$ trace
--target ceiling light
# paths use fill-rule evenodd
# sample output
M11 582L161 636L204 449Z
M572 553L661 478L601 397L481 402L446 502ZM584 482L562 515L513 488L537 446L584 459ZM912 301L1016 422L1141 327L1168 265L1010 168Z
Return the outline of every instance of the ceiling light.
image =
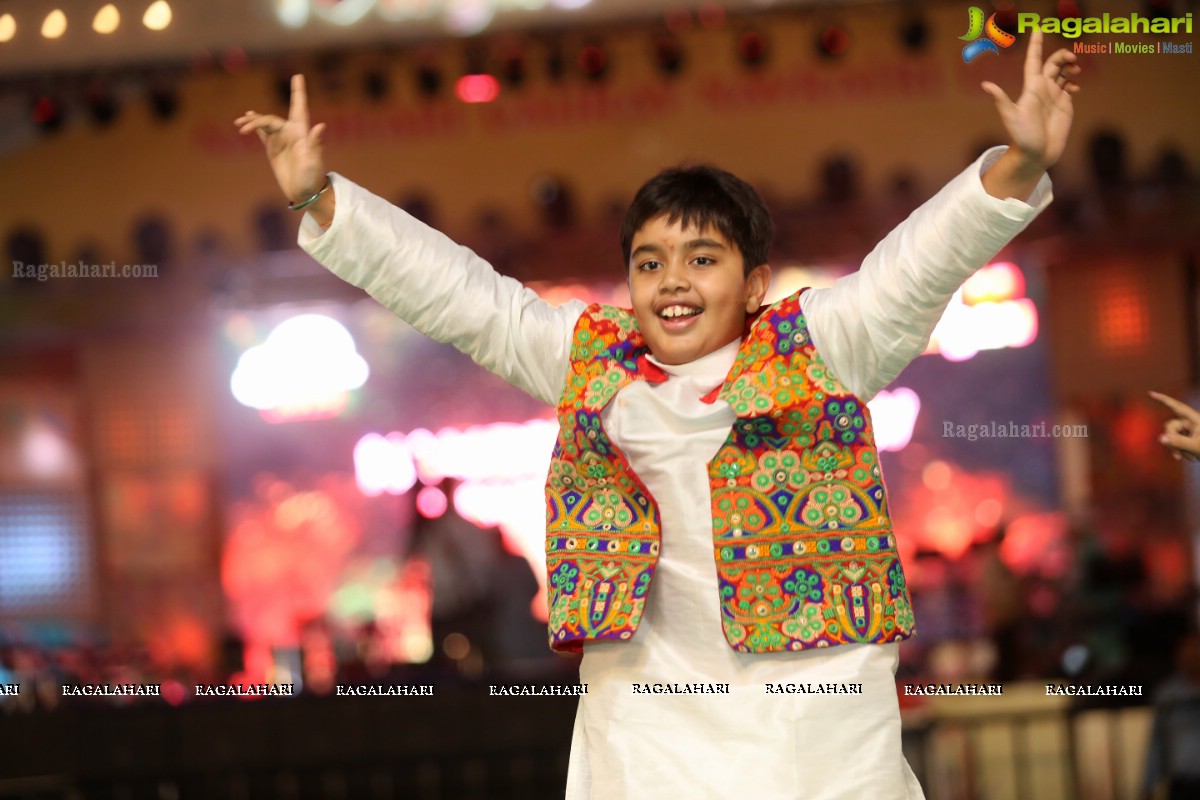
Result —
M159 31L163 30L169 26L172 20L172 12L169 3L164 0L155 0L147 9L143 17L143 23L149 30Z
M60 9L55 9L46 16L43 22L41 30L43 37L50 39L56 39L60 37L65 33L67 26L67 21L65 13Z
M113 32L118 28L120 21L120 15L118 10L114 4L109 3L98 10L93 20L92 26L94 31L100 34L109 34Z

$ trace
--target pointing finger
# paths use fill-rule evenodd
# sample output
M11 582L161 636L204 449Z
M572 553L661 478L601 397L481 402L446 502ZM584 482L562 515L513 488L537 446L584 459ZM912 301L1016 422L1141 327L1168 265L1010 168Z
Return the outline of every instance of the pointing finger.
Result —
M1184 403L1171 397L1161 393L1150 391L1150 396L1169 408L1182 419L1190 421L1194 423L1200 424L1200 414Z
M1042 73L1042 57L1043 35L1040 29L1035 29L1029 41L1024 68L1025 81L1028 85Z
M292 76L291 87L291 96L289 112L289 120L298 122L307 133L309 122L305 82L303 74L297 74Z

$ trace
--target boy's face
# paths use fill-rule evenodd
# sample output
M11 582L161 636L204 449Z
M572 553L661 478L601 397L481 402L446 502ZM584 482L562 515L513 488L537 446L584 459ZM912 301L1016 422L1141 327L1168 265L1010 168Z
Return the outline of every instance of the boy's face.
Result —
M770 269L766 264L757 266L746 276L741 252L715 228L681 228L679 222L668 224L665 215L650 220L633 236L628 279L634 315L652 354L664 364L683 364L709 354L741 337L747 315L759 309L769 283Z

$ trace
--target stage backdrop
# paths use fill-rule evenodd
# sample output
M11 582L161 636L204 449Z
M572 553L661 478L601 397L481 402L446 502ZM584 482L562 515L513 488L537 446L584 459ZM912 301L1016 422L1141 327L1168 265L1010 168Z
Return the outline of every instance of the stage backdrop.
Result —
M462 72L467 46L486 49L496 41L445 42L429 53L429 63L443 71L446 86L438 99L420 99L414 84L417 52L357 52L319 68L311 52L285 60L254 60L232 75L216 67L182 80L178 115L168 123L154 121L135 86L117 120L104 130L91 126L80 112L57 135L39 136L14 112L0 163L6 189L0 196L0 229L26 222L43 230L52 260L72 257L87 243L102 257L123 258L131 251L130 221L147 212L163 213L183 244L215 232L235 255L253 250L252 217L261 206L282 203L256 138L238 138L231 121L247 109L282 111L278 77L297 70L310 75L312 119L328 123L327 164L391 199L419 190L430 199L448 233L462 234L482 207L504 208L527 231L537 225L532 191L539 176L554 175L571 188L583 216L594 216L611 202L626 203L637 185L664 166L686 159L714 161L779 196L814 195L822 159L844 152L858 161L865 191L877 195L901 169L919 176L918 192L926 196L1004 132L980 80L991 79L1016 95L1025 43L964 63L962 40L967 23L966 3L923 8L930 26L926 49L916 54L903 48L898 32L905 11L897 5L855 7L830 15L796 12L738 18L713 31L696 26L682 34L685 60L678 76L664 76L652 64L650 27L560 32L569 71L559 83L545 76L546 40L528 39L529 80L519 89L504 88L492 104L467 105L451 96L451 82ZM1114 128L1126 138L1131 172L1146 173L1163 146L1175 145L1193 165L1200 163L1200 116L1193 96L1200 77L1200 53L1173 55L1081 55L1086 74L1071 144L1055 174L1064 181L1085 184L1089 168L1088 137L1100 128ZM608 50L609 68L602 82L587 82L573 65L580 46L596 36ZM743 66L734 54L736 37L748 28L765 35L770 57L757 71ZM843 24L851 44L841 59L821 59L814 45L820 25ZM361 75L376 66L391 79L392 93L376 104L364 98ZM1146 11L1141 3L1088 4L1088 13ZM1190 43L1192 35L1124 37L1132 41L1167 39ZM1049 46L1071 45L1070 40L1050 35Z

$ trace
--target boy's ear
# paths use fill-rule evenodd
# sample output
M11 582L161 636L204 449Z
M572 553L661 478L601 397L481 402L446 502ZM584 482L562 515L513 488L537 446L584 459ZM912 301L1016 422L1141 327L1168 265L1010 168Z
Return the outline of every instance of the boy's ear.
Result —
M753 313L758 311L768 290L771 276L771 266L765 263L754 267L746 277L747 290L746 313Z

